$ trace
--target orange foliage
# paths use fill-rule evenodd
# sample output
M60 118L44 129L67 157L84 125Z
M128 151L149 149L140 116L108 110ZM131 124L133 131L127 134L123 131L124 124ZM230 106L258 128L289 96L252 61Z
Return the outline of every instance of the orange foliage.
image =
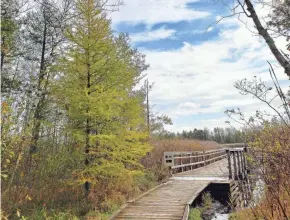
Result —
M251 166L258 168L260 174L259 175L265 184L265 192L264 199L256 206L252 207L252 209L248 209L241 211L236 214L236 219L244 220L245 219L267 219L275 220L290 219L290 129L280 125L267 125L261 130L257 131L249 137L254 141L249 143L249 147L252 147L250 152L253 159L252 161L253 165Z

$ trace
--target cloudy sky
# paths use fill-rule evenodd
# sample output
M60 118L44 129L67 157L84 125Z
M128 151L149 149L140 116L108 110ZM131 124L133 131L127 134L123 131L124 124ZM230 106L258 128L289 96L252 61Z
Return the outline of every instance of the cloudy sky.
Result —
M239 108L249 116L258 109L268 109L263 104L249 96L242 96L233 85L235 81L246 78L251 79L255 76L262 78L270 83L270 78L266 61L274 61L272 55L262 39L256 35L251 21L241 16L243 23L236 18L227 18L218 24L210 25L221 17L231 13L228 7L220 2L216 3L212 0L125 0L119 11L112 14L113 27L116 31L129 33L132 40L132 46L136 47L146 55L146 59L150 67L146 73L150 82L154 82L154 86L150 95L151 105L155 105L154 111L167 115L173 119L173 125L166 128L172 131L179 131L205 127L212 128L217 126L226 127L225 121L229 120L224 113L225 109ZM289 84L287 77L277 65L277 75L283 88L288 88ZM261 17L267 14L268 10L257 5L257 10ZM286 47L285 39L277 39L277 44L282 50Z

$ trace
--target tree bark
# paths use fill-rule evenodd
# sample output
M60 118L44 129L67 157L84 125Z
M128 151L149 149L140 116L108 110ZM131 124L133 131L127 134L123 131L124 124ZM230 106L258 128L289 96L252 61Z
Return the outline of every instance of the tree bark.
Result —
M89 99L87 104L86 111L86 127L85 136L86 134L85 141L85 165L86 167L89 165L90 161L89 162L90 145L91 125L91 119L89 114L90 110L90 106ZM88 46L86 50L87 60L86 62L87 66L87 84L88 98L91 94L91 92L90 90L92 85L91 82L91 69L90 50L90 37L91 23L89 18L88 20ZM89 181L86 181L84 185L85 192L86 198L89 194L90 188L90 184Z
M150 113L149 98L149 83L147 78L146 83L146 101L147 115L146 114L147 119L147 123L149 135L150 135Z
M5 53L3 47L5 44L5 37L2 36L2 43L1 48L2 46L1 51L1 73L3 69L4 59Z
M283 67L285 72L290 79L290 63L279 50L276 46L276 45L273 39L269 34L267 30L268 29L265 29L261 23L259 18L255 10L251 1L252 0L245 0L246 6L247 6L247 10L250 12L250 16L252 19L257 29L259 34L263 37L271 51L274 56L281 66Z
M89 158L90 146L89 139L90 141L91 128L90 124L89 109L89 102L86 111L87 116L86 123L86 135L85 152L85 166L88 166L89 164ZM90 65L88 62L87 67L87 82L88 96L90 96L90 89L91 85L90 80L91 82L90 71ZM85 191L86 196L88 196L90 188L90 185L88 181L86 181L84 185ZM89 53L88 56L89 57ZM87 59L89 60L89 58Z
M45 78L45 53L46 47L47 29L47 25L45 20L43 33L42 48L39 76L38 83L37 92L41 94L40 99L37 104L34 114L34 121L32 133L32 143L31 143L29 151L30 155L31 155L36 152L39 138L39 134L40 130L42 115L42 111L45 100L45 93L41 87Z

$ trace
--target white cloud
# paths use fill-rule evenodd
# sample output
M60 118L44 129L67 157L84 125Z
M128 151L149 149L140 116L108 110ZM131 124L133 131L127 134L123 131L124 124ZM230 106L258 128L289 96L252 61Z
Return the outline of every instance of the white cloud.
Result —
M132 24L144 23L148 25L164 22L170 22L188 21L192 20L206 17L210 15L209 12L194 10L188 7L188 3L196 2L199 0L177 0L179 1L171 0L124 0L124 5L120 7L119 11L115 12L111 15L113 23L125 22Z
M255 99L250 96L242 96L233 85L235 81L245 78L250 79L254 76L262 77L262 79L271 83L270 77L268 71L267 59L275 63L274 58L269 49L262 38L254 35L242 24L236 21L237 28L225 28L221 30L220 34L216 39L196 45L185 42L182 48L172 50L162 51L144 51L147 56L147 61L150 65L148 72L148 77L150 81L154 81L155 85L151 94L151 100L157 107L165 103L172 103L169 107L161 109L164 113L169 115L177 125L169 127L170 130L181 130L187 128L209 126L207 127L222 126L218 123L222 123L227 126L224 122L226 118L219 118L208 120L197 121L199 124L192 125L192 121L181 125L177 122L183 117L201 114L222 113L228 108L238 107L249 116L257 110L270 110L266 105ZM282 68L276 68L277 77L284 80L288 79ZM283 48L286 44L284 39L276 39L278 47Z
M212 26L207 29L203 30L194 30L193 29L192 34L196 35L194 34L206 34L212 31L213 31L214 28Z
M255 30L249 18L241 18L248 22L247 27L236 18L231 18L222 20L218 25L220 32L219 36L209 41L196 44L185 42L181 48L163 51L142 49L150 66L147 72L149 81L156 83L150 95L151 104L156 104L156 111L164 113L173 118L174 125L167 127L173 131L186 129L222 126L229 126L223 122L229 119L224 116L211 119L195 120L194 125L192 120L181 124L182 118L200 114L205 115L221 113L228 108L239 107L248 116L254 113L256 109L263 110L269 109L264 105L250 96L242 96L233 85L235 81L245 78L251 79L255 75L271 82L266 61L276 61L262 38L254 34ZM125 0L125 6L121 7L119 12L115 12L112 16L114 25L122 21L131 24L143 23L149 26L160 22L169 23L204 18L212 14L208 12L191 10L187 4L197 0ZM173 30L164 27L157 30L144 32L132 35L133 42L155 40L169 38L178 34ZM287 76L283 73L282 68L275 68L278 79L288 80ZM275 39L279 49L284 49L286 44L285 39ZM194 38L194 34L201 34L205 32L197 30L191 32L187 32ZM258 7L257 12L264 14L265 10Z
M206 113L213 113L217 112L222 111L221 107L216 105L214 106L208 106L204 107L197 103L191 102L185 102L179 104L174 108L173 109L168 111L167 114L170 115L172 119L179 118L177 117L189 116Z
M164 27L162 27L160 28L152 31L148 31L134 34L130 35L132 42L146 42L151 41L164 39L172 37L176 31L172 29L167 29Z
M178 107L190 109L193 108L193 109L201 107L200 106L200 104L191 102L184 102L186 103L182 103L178 105Z

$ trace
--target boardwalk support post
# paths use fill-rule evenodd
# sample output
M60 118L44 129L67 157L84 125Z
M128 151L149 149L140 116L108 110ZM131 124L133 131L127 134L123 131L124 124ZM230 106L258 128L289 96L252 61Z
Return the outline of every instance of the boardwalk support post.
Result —
M237 176L238 176L237 173L237 163L236 158L237 160L235 153L237 152L233 151L232 153L233 155L234 169L234 179L237 180L238 179Z
M242 174L242 169L240 161L240 151L238 151L236 152L237 156L237 161L238 169L238 173L237 174L239 175L237 175L239 179L241 178Z
M241 178L244 179L246 175L245 170L246 170L245 167L244 160L243 159L244 151L241 151L240 153L240 157L242 169L242 174Z
M227 149L226 151L228 160L228 164L229 174L229 179L232 179L232 171L231 164L230 151Z

